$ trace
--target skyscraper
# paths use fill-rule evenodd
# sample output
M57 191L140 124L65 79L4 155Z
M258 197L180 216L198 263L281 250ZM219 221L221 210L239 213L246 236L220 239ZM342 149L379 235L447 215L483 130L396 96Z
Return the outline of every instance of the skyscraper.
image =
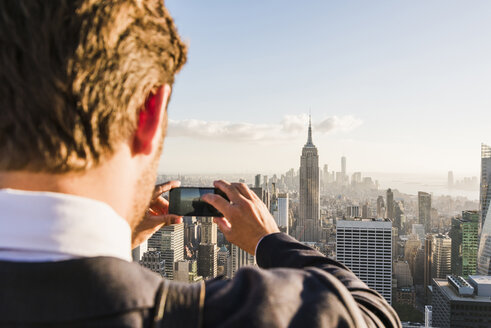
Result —
M449 171L448 174L448 180L447 184L449 189L453 188L454 184L454 176L453 171Z
M327 185L330 181L329 182L330 178L329 180L330 175L329 173L328 166L326 163L323 168L323 183L325 188Z
M201 242L198 249L198 274L206 278L212 278L216 277L217 273L217 257L218 253L217 240L217 225L213 222L213 218L209 217L201 218Z
M257 188L261 187L261 175L259 174L255 176L255 188Z
M452 225L450 233L452 253L451 258L451 266L452 274L467 277L467 276L476 274L478 243L479 221L480 216L478 211L464 211L462 214L462 218L452 218Z
M343 177L346 177L347 176L346 163L346 158L344 155L341 159L341 172L343 175Z
M217 271L218 275L224 275L228 278L232 278L231 267L231 258L230 253L226 247L222 246L219 250L217 254L217 264L218 268Z
M485 328L491 327L491 277L481 276L472 276L467 280L459 276L449 276L444 279L434 279L432 284L433 288L432 301L432 327L464 328L468 327Z
M424 225L425 231L427 233L431 233L431 195L425 192L418 192L418 213L419 223Z
M240 248L234 244L232 244L231 247L231 277L234 277L237 271L242 267L249 265L249 254L244 250Z
M394 226L398 228L399 232L403 231L403 224L404 210L404 206L402 202L400 201L396 202L394 202Z
M346 217L351 218L359 218L360 216L360 207L358 206L350 205L352 206L347 206Z
M487 217L481 231L480 242L479 247L478 254L477 275L491 275L491 211L487 211Z
M480 194L480 198L481 220L481 227L483 227L485 222L490 205L491 201L491 147L482 143L481 148L481 171Z
M201 219L201 243L208 244L217 244L217 224L213 222L213 218L211 217L204 217L202 218Z
M377 218L384 218L385 216L385 205L383 196L378 196L377 201Z
M213 278L217 276L217 272L218 248L216 244L206 244L200 243L198 250L198 274L206 278Z
M362 173L360 172L355 172L352 174L351 183L352 185L361 184L362 180Z
M424 293L427 298L429 292L428 288L431 284L433 276L432 268L433 256L433 235L429 234L427 234L425 239L424 256Z
M387 191L386 202L387 214L387 218L388 218L393 221L395 217L394 212L394 196L392 190L389 188Z
M319 240L320 220L320 197L318 153L317 149L313 143L312 138L312 133L311 122L309 122L308 135L308 139L302 150L300 169L300 185L299 196L300 200L299 215L296 233L297 237L300 241L316 242Z
M362 213L361 217L364 219L368 219L369 215L369 204L367 201L366 203L362 205Z
M447 275L451 275L451 239L447 236L439 234L433 237L433 243L432 274L434 278L445 279Z
M176 262L184 259L184 229L183 224L172 224L174 225L165 226L161 228L162 246L162 257L164 261L164 269L165 275L168 279L173 280L174 262Z
M150 251L161 251L162 249L162 229L160 229L157 231L148 239L147 244L147 250Z
M367 220L341 220L337 222L336 239L336 254L337 260L349 267L355 274L371 288L379 292L390 304L392 299L392 223L388 220L379 220L369 219Z
M275 220L280 230L281 231L288 234L289 228L289 203L288 194L286 193L280 193L282 194L278 194L277 201L277 210L273 213L274 215Z

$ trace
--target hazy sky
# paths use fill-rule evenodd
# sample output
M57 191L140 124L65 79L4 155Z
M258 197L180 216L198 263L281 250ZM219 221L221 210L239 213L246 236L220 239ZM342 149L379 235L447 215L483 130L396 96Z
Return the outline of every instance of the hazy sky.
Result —
M166 0L167 5L176 22L180 33L189 44L189 61L177 78L169 110L169 133L160 167L162 173L258 173L281 172L298 167L300 154L307 137L308 112L311 108L314 129L313 139L319 150L321 165L328 164L331 170L340 170L340 156L348 157L348 171L428 173L445 173L451 169L458 176L479 174L480 142L491 143L491 15L491 1L364 1L206 0Z

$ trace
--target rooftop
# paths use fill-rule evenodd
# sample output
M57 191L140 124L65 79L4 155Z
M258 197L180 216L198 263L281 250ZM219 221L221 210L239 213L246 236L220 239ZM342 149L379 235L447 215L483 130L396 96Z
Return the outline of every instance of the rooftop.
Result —
M449 282L445 279L437 279L433 279L435 284L439 287L442 292L450 301L469 302L474 302L487 303L491 304L491 297L487 296L467 296L465 297L457 294L457 292L450 286Z
M460 295L465 296L472 296L474 293L474 289L463 277L459 276L447 276L447 279L450 285L454 287L458 292Z
M468 277L472 279L477 283L480 284L490 284L491 286L491 276L473 275L472 275Z
M367 219L353 218L355 219L343 220L338 220L337 223L337 227L355 227L372 228L388 228L392 229L392 222L388 219Z

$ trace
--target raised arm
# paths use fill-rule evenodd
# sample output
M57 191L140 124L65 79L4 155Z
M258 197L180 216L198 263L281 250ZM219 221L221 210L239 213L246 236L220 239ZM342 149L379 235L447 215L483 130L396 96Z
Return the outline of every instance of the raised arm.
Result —
M278 232L278 228L268 210L255 194L242 184L230 184L220 180L215 185L227 194L231 203L217 195L208 195L205 199L228 217L215 220L227 239L252 254L256 251L257 262L260 268L249 267L239 270L233 280L216 279L207 282L204 317L204 327L257 327L400 327L399 319L390 305L377 293L369 288L348 269L343 265L298 242L293 238Z

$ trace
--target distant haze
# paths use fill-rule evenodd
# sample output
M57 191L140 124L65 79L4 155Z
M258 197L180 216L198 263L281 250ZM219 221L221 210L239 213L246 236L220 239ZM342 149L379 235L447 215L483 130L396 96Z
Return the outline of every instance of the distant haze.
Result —
M169 110L169 130L160 167L161 173L280 173L292 168L298 169L301 149L306 141L309 108L312 114L314 144L318 147L321 165L328 164L331 170L339 171L341 155L348 158L348 171L375 172L444 176L451 169L457 178L480 175L480 142L491 142L491 1L411 1L405 2L383 1L308 1L300 3L287 0L255 1L192 1L166 0L182 36L189 42L189 62L177 78Z

